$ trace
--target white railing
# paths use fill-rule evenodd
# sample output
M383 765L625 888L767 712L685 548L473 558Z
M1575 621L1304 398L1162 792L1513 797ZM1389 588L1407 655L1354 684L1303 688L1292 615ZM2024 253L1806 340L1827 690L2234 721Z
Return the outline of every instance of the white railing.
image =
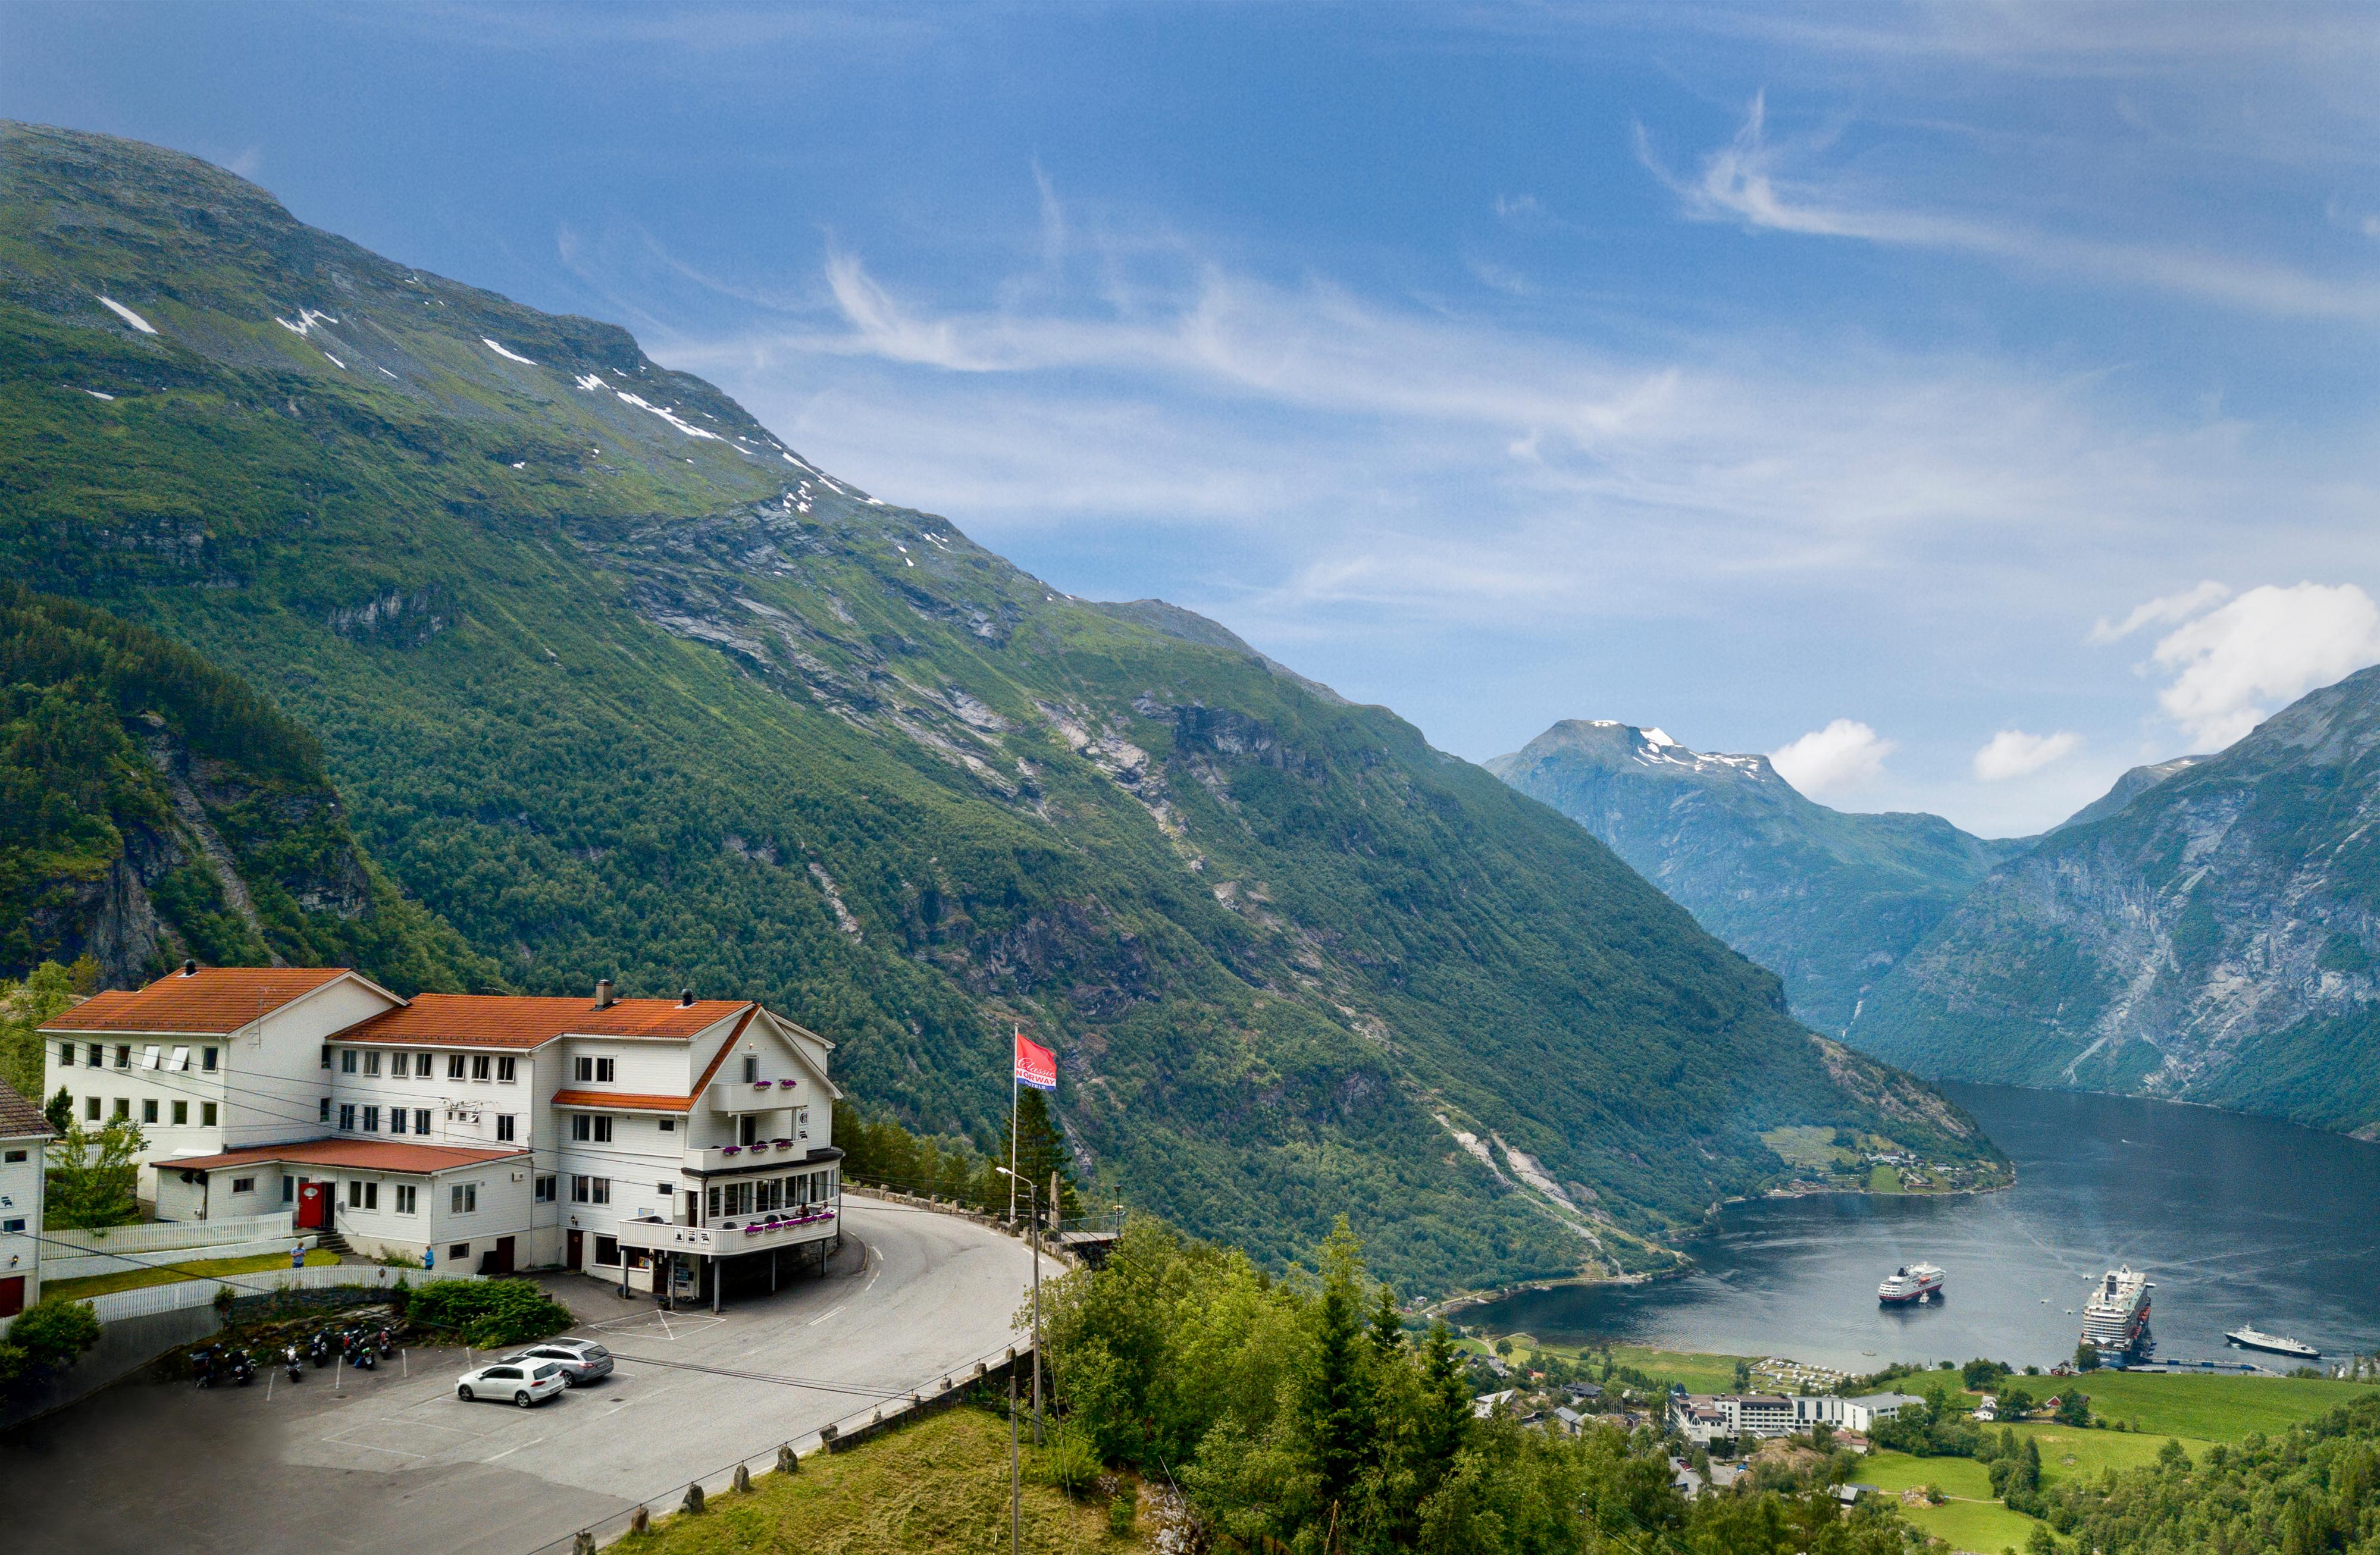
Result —
M64 1243L88 1251L130 1252L194 1247L279 1238L285 1247L293 1233L293 1212L285 1210L264 1215L225 1218L202 1221L153 1221L100 1230L49 1230L43 1233L51 1245Z
M804 1100L799 1081L744 1081L716 1080L706 1092L706 1104L712 1110L731 1113L759 1112L784 1110Z
M273 1290L321 1289L358 1286L392 1288L402 1280L417 1286L434 1280L482 1278L475 1274L453 1274L373 1265L340 1265L265 1270L225 1280L208 1279L179 1282L87 1298L87 1302L102 1323L212 1305L220 1291L229 1289L236 1299Z
M301 1241L310 1249L316 1245L317 1236L311 1232L294 1236L284 1234L273 1239L149 1250L113 1250L87 1255L44 1257L42 1275L45 1282L79 1279L117 1272L132 1267L159 1267L188 1262L257 1257L272 1254L286 1256L291 1246Z
M766 1213L729 1223L698 1226L643 1221L622 1221L615 1227L616 1239L624 1245L662 1252L677 1251L708 1256L722 1256L830 1238L837 1233L837 1216L832 1208L821 1206L807 1210L779 1211L773 1218Z

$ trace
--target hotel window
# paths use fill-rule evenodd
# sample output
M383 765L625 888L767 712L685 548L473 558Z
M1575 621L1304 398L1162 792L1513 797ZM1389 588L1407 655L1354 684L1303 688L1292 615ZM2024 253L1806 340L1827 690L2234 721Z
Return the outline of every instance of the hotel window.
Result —
M600 1266L617 1266L620 1261L620 1250L615 1237L608 1235L598 1235L595 1239L594 1262Z
M415 1109L413 1113L414 1121L414 1131L417 1135L427 1136L431 1131L430 1125L431 1112L430 1109Z
M201 1126L215 1127L218 1118L217 1103L210 1101L201 1103Z
M210 1073L216 1072L218 1065L218 1050L212 1046L201 1049L201 1067L203 1072Z
M674 1183L662 1183L656 1184L656 1192L666 1200L674 1200L677 1190Z
M142 1121L146 1124L156 1124L159 1120L159 1104L155 1098L142 1099Z
M397 1184L395 1188L395 1209L397 1214L411 1215L417 1212L418 1188L412 1184Z
M491 1076L491 1058L486 1055L473 1055L471 1062L471 1070L470 1078L475 1082L487 1082Z
M745 1114L737 1119L738 1145L749 1148L759 1140L758 1118L751 1114Z
M446 1254L450 1264L458 1263L468 1257L470 1251L470 1243L451 1244Z
M555 1199L556 1175L538 1175L534 1180L534 1199L540 1203L551 1203Z
M608 1178L594 1177L581 1174L572 1177L572 1200L577 1203L601 1205L609 1204L611 1182Z
M330 1097L320 1098L320 1121L326 1123L330 1121L332 1102Z
M153 1043L143 1047L140 1067L153 1072L161 1066L161 1048Z
M0 1153L0 1163L12 1164L25 1163L29 1160L30 1148L11 1148Z
M459 1053L455 1053L448 1056L447 1077L451 1080L462 1080L465 1076L465 1056Z
M188 1103L184 1100L176 1100L172 1103L172 1124L176 1126L187 1126L188 1120Z
M295 1200L296 1179L285 1174L281 1181L282 1201L285 1205L293 1205Z
M722 1198L721 1186L713 1184L707 1188L707 1212L709 1217L715 1218L722 1213Z
M255 1187L255 1179L251 1177L233 1178L230 1191L235 1195L253 1193Z
M358 1070L358 1054L356 1050L345 1049L340 1051L340 1071L346 1074L355 1074Z
M674 1131L676 1126L675 1119L663 1117L656 1120L657 1131L666 1133Z
M515 1114L497 1114L496 1121L496 1137L501 1142L510 1142L516 1139L516 1118Z
M577 1113L572 1117L572 1137L574 1141L608 1143L613 1140L613 1119L610 1115Z
M516 1058L510 1056L502 1056L497 1061L497 1071L496 1077L499 1083L514 1083L516 1078Z
M118 1098L114 1099L113 1117L117 1121L130 1122L131 1114L129 1099Z
M86 1055L88 1066L94 1068L103 1067L103 1045L95 1042L89 1044Z
M451 1185L450 1194L450 1214L461 1214L476 1212L476 1183Z
M742 1077L747 1082L757 1082L759 1078L758 1055L753 1053L747 1053L742 1060Z
M348 1183L348 1209L377 1209L377 1184L350 1179Z
M189 1049L186 1047L177 1047L173 1050L169 1066L175 1072L188 1072L189 1064Z
M425 1051L415 1054L414 1062L414 1075L419 1078L430 1078L433 1076L434 1054Z
M356 1105L352 1103L342 1103L339 1107L338 1128L344 1132L353 1131L355 1126Z
M71 1067L75 1065L77 1045L71 1041L64 1041L59 1044L59 1067Z
M381 1074L382 1063L382 1055L378 1051L367 1051L364 1057L363 1072L366 1075L376 1077Z
M88 1121L97 1122L102 1116L102 1099L96 1096L86 1097L86 1117Z
M0 1221L0 1233L14 1234L20 1234L25 1232L27 1223L25 1218L18 1217Z
M330 1044L322 1044L320 1051L320 1067L326 1070L332 1067L333 1060L333 1050Z
M576 1078L582 1083L613 1083L615 1076L615 1062L614 1058L581 1056L576 1059L575 1067Z
M130 1068L130 1044L118 1044L115 1049L115 1067L120 1070Z
M362 1129L366 1132L380 1132L381 1108L377 1105L366 1105L362 1110Z
M390 1109L390 1133L399 1135L406 1134L408 1115L407 1109L399 1107Z

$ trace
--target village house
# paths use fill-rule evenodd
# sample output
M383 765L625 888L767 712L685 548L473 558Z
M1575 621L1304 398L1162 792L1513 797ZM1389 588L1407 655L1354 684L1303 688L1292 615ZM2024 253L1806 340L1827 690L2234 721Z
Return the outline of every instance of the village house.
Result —
M786 1255L820 1257L839 1231L840 1151L832 1145L831 1041L747 1000L617 999L607 978L589 998L424 994L406 1000L348 969L203 968L191 963L142 989L97 994L43 1027L48 1089L67 1088L81 1119L138 1121L151 1145L140 1184L161 1220L200 1220L292 1210L298 1225L362 1254L484 1272L559 1265L633 1289L717 1301L722 1268L773 1280Z
M1849 1399L1834 1395L1697 1395L1674 1392L1670 1401L1669 1424L1690 1441L1704 1446L1745 1437L1770 1438L1803 1433L1819 1425L1865 1435L1877 1420L1894 1418L1903 1407L1924 1401L1909 1394L1881 1393Z
M0 1082L0 1324L38 1302L41 1295L41 1257L45 1184L45 1147L54 1135L39 1109L5 1084Z

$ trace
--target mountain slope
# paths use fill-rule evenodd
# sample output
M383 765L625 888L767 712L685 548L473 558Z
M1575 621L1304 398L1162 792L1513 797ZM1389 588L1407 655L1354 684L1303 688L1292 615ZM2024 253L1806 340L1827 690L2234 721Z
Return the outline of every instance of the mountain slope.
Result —
M2112 811L2062 827L1985 881L1876 991L1850 1037L1865 1050L1937 1076L2136 1092L2236 1107L2339 1130L2380 1132L2380 669L2369 669L2300 699L2221 754L2185 761Z
M0 559L42 586L101 599L249 676L318 731L360 834L394 874L528 990L708 989L761 996L839 1039L839 1078L917 1126L990 1137L1005 1099L1008 1021L1025 1020L1062 1053L1064 1119L1080 1153L1133 1199L1278 1262L1351 1212L1396 1279L1433 1289L1664 1260L1647 1243L1786 1172L1760 1134L1791 1124L1877 1129L1945 1160L1993 1160L1963 1116L1877 1065L1818 1045L1784 1015L1773 979L1718 944L1579 830L1427 744L1385 710L1350 706L1170 605L1087 606L1025 575L937 517L883 504L807 464L708 385L662 370L610 326L551 317L389 261L297 223L258 189L189 159L103 138L15 128L0 154Z
M1488 762L1488 770L1584 826L1694 916L1704 927L1754 961L1779 972L1793 1013L1816 1028L1839 1034L1850 1026L1866 990L2000 860L2027 844L1978 839L1929 814L1845 814L1810 801L1777 774L1764 755L1705 755L1678 745L1663 734L1608 721L1564 721L1516 753Z

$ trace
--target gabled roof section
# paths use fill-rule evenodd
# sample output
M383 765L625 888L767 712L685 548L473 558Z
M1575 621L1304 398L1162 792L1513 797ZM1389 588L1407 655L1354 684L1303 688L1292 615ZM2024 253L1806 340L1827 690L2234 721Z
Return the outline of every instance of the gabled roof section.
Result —
M424 994L401 1008L389 1011L338 1034L338 1041L400 1046L471 1047L527 1051L565 1036L685 1041L721 1022L758 1006L740 1001L698 1001L688 1005L671 999L621 999L600 1010L589 999L576 997Z
M350 978L402 1006L402 999L347 968L201 967L173 972L137 990L105 990L58 1014L42 1027L44 1032L103 1032L160 1035L226 1035L340 980Z
M4 1082L0 1082L0 1138L18 1139L52 1136L54 1133L40 1110Z
M211 1171L265 1162L273 1162L420 1175L513 1160L527 1162L529 1152L520 1149L500 1149L409 1144L394 1141L327 1138L234 1149L209 1156L156 1158L152 1163L162 1171Z

